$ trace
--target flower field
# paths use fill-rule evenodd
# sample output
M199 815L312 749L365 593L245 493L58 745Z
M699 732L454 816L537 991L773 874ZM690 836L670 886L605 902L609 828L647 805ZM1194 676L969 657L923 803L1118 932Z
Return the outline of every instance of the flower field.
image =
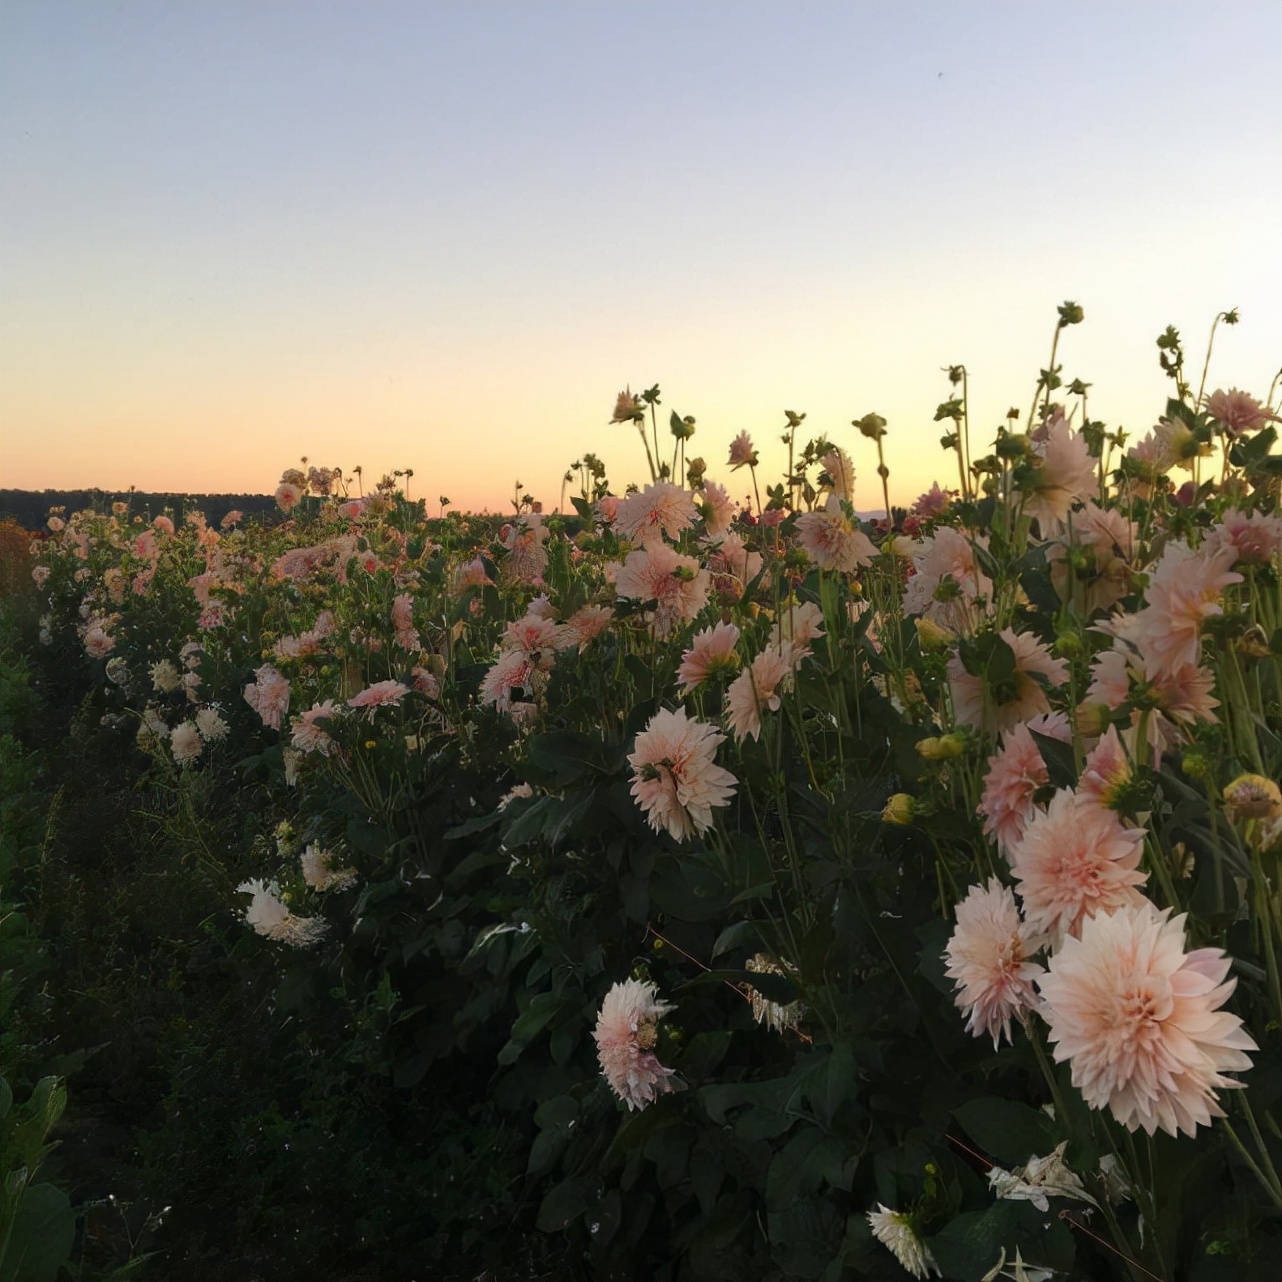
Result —
M430 512L400 488L305 465L281 476L275 521L110 510L53 513L5 598L5 918L12 1025L4 1040L6 1160L29 1175L5 1190L6 1256L15 1278L102 1277L129 1260L139 1277L769 1279L1233 1279L1282 1277L1282 474L1273 397L1191 384L1176 331L1157 340L1171 395L1142 439L1089 419L1088 387L1055 364L1081 309L1065 303L1031 403L983 443L969 421L966 370L949 370L939 483L904 511L888 503L897 428L868 413L840 440L808 437L802 414L785 414L788 472L765 477L746 433L719 466L694 457L695 421L666 411L657 388L620 394L609 431L636 433L639 485L613 485L592 454L573 464L556 514L517 494L509 518ZM92 1155L92 1119L112 1116L130 1135L110 1158ZM875 444L880 471L855 484L853 442ZM133 1212L114 1210L104 1171L127 1183Z

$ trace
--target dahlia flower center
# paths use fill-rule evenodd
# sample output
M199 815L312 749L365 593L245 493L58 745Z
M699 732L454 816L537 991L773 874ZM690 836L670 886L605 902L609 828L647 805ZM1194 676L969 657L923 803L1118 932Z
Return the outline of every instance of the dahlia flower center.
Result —
M647 1018L639 1021L636 1033L636 1044L642 1051L651 1051L657 1043L657 1030L655 1020Z

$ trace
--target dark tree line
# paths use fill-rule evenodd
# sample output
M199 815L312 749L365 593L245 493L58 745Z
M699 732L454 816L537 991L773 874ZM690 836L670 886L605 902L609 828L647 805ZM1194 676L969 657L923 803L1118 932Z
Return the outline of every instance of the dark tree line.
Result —
M87 508L109 513L114 503L126 503L126 519L132 521L135 514L149 520L166 513L178 525L190 511L201 510L210 524L216 525L230 511L237 510L261 520L278 512L273 496L257 494L195 494L87 489L30 491L17 489L0 489L0 520L10 518L32 532L44 529L51 508L63 508L66 514Z

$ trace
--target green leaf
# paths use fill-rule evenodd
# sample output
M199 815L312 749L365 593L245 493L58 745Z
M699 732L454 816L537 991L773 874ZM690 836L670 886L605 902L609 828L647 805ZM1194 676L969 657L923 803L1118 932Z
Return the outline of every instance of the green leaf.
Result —
M3 1254L0 1258L0 1276L8 1282L54 1282L60 1269L70 1258L74 1238L75 1216L66 1193L48 1182L27 1186L22 1194L8 1231Z
M1076 762L1072 744L1035 731L1029 731L1047 768L1050 782L1055 788L1075 789L1078 781Z
M990 1158L1007 1167L1022 1166L1033 1156L1044 1156L1052 1151L1058 1141L1054 1125L1045 1114L1017 1101L981 1096L953 1110L953 1115L970 1137Z
M537 1219L537 1228L546 1233L556 1232L565 1228L592 1204L592 1182L587 1176L571 1176L551 1189L541 1203Z

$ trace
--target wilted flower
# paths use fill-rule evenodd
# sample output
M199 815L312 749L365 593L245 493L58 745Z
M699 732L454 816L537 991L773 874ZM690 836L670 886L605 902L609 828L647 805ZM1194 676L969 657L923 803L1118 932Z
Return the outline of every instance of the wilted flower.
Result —
M655 831L667 829L678 842L712 826L712 809L726 805L734 794L737 781L732 774L714 763L716 748L725 738L714 726L690 719L682 708L676 711L659 710L636 739L634 750L627 758L634 771L631 791Z
M328 928L324 919L303 917L293 914L277 896L275 884L265 884L259 879L252 879L238 885L237 892L251 894L252 900L246 911L246 921L259 935L300 948L310 947L321 940Z
M1080 1179L1063 1161L1068 1141L1064 1140L1045 1157L1032 1157L1021 1169L1009 1171L995 1165L988 1172L989 1185L999 1199L1016 1200L1027 1200L1043 1212L1049 1211L1049 1197L1061 1197L1081 1201L1093 1206L1098 1205L1086 1190Z
M754 1020L777 1033L798 1028L805 1011L805 1005L798 1000L783 1004L770 1000L749 983L748 988ZM745 969L756 974L768 974L790 978L796 974L796 968L788 964L783 964L761 952L746 960Z
M320 892L345 889L355 882L357 875L355 869L348 867L334 867L334 855L313 843L305 848L300 857L300 862L305 883L312 889Z
M1272 819L1282 813L1282 791L1274 781L1256 774L1242 774L1226 786L1223 793L1225 812L1233 823L1256 819Z
M162 660L150 666L150 673L154 690L161 693L169 693L177 690L180 683L179 674L174 665L167 660Z
M947 974L956 984L955 1004L967 1015L966 1030L975 1036L991 1035L995 1050L1003 1034L1011 1041L1011 1017L1018 1017L1037 1004L1033 981L1043 973L1042 968L1028 960L1041 944L1021 918L1011 889L992 877L985 887L973 886L956 908L956 926L946 948Z
M674 1078L674 1072L660 1063L653 1052L657 1039L657 1021L674 1008L671 1004L657 999L657 989L655 983L630 979L613 985L604 999L594 1032L602 1073L615 1093L631 1110L643 1108L659 1095L680 1089L684 1085Z
M1236 987L1236 979L1226 980L1231 962L1218 948L1184 951L1185 913L1174 917L1143 900L1084 921L1080 939L1067 938L1039 983L1056 1062L1070 1062L1072 1081L1091 1108L1108 1108L1127 1129L1194 1135L1196 1128L1224 1115L1215 1091L1243 1084L1222 1074L1251 1068L1246 1051L1258 1049L1237 1016L1220 1009Z
M932 1271L936 1276L943 1277L930 1250L918 1235L912 1217L905 1213L892 1210L879 1202L877 1210L868 1212L866 1217L875 1238L890 1250L902 1267L916 1279L928 1279Z

